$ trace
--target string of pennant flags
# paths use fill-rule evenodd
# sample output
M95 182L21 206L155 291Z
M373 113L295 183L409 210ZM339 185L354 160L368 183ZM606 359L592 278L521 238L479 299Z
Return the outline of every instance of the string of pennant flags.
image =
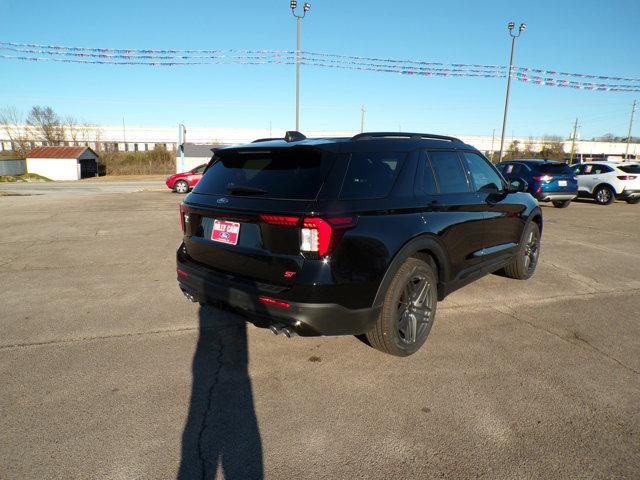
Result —
M513 67L510 73L507 66L499 65L431 62L415 60L372 57L301 51L299 55L300 64L325 68L392 73L410 76L443 77L505 78L509 74L518 81L535 85L608 92L640 92L640 78L576 73L525 67ZM297 54L296 50L216 49L123 49L63 46L0 41L0 59L27 62L48 62L78 64L145 66L158 67L172 67L202 65L258 65L279 64L290 65L296 63Z

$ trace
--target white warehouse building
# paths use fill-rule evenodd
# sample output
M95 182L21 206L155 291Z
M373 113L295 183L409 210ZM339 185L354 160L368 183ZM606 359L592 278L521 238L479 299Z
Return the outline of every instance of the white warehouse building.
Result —
M152 150L158 147L176 151L178 146L178 127L127 126L125 131L122 126L108 126L78 127L74 136L76 140L70 138L64 142L66 146L87 146L99 151L143 151ZM210 146L215 145L230 145L247 143L259 138L270 137L283 137L286 132L282 129L222 128L189 127L187 138L190 143ZM575 145L575 160L603 159L607 157L621 157L625 154L626 142L605 142L576 140ZM490 136L474 135L460 135L452 134L486 154L497 153L499 149L499 138ZM530 137L507 137L505 148L514 141L518 141L522 145L529 145L533 150L540 149L543 143L548 142L543 139ZM304 134L309 137L342 137L355 135L358 131L312 131L304 130ZM0 151L14 150L12 143L6 132L0 129ZM640 144L632 143L629 147L629 156L633 159L640 158ZM571 140L562 141L564 151L568 154L571 149ZM42 142L32 141L30 147L42 146Z

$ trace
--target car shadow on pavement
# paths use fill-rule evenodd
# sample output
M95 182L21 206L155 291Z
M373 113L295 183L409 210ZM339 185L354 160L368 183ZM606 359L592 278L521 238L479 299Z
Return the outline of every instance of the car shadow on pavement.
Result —
M246 322L232 314L209 305L201 305L199 312L199 337L192 367L193 379L189 411L182 438L182 457L177 479L216 479L217 469L221 468L225 479L263 479L262 445L254 408L251 384L248 374L248 356Z

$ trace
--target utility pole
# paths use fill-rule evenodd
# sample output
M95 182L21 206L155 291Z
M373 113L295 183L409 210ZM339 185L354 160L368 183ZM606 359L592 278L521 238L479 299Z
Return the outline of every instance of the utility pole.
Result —
M303 14L301 15L296 14L295 10L297 7L297 0L290 0L290 6L292 13L297 21L296 68L296 131L300 131L299 120L299 104L300 82L300 64L301 42L300 40L301 36L301 20L304 18L311 8L310 4L305 2L303 6Z
M126 135L125 120L123 116L122 120L123 130L123 141L126 145Z
M509 66L507 74L507 85L503 118L500 148L499 161L501 161L503 156L505 131L507 118L510 92L510 88L513 64L515 45L516 40L521 34L527 26L523 23L520 24L517 35L512 32L515 26L515 22L509 22L508 27L509 33L512 39Z
M364 119L366 110L364 105L362 105L361 110L361 133L365 132L364 131Z
M576 117L573 127L572 142L571 147L570 160L569 164L572 165L573 163L575 148L576 133L578 125L578 120Z
M185 172L184 157L184 144L186 141L186 129L183 124L179 124L179 132L178 141L179 145L178 148L180 152L180 171L177 173Z
M491 152L491 159L492 163L496 163L494 161L495 152L494 151L495 131L495 127L492 132Z
M628 161L628 153L631 136L631 132L633 123L635 110L636 106L636 100L634 100L632 107L629 125L627 140L625 152L625 161Z

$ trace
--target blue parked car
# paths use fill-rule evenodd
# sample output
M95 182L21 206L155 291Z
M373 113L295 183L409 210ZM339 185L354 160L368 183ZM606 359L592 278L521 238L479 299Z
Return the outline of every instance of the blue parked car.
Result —
M578 178L568 164L554 161L530 159L512 160L499 163L497 167L507 181L511 182L518 181L527 185L526 190L540 202L552 202L555 208L567 208L578 193Z

